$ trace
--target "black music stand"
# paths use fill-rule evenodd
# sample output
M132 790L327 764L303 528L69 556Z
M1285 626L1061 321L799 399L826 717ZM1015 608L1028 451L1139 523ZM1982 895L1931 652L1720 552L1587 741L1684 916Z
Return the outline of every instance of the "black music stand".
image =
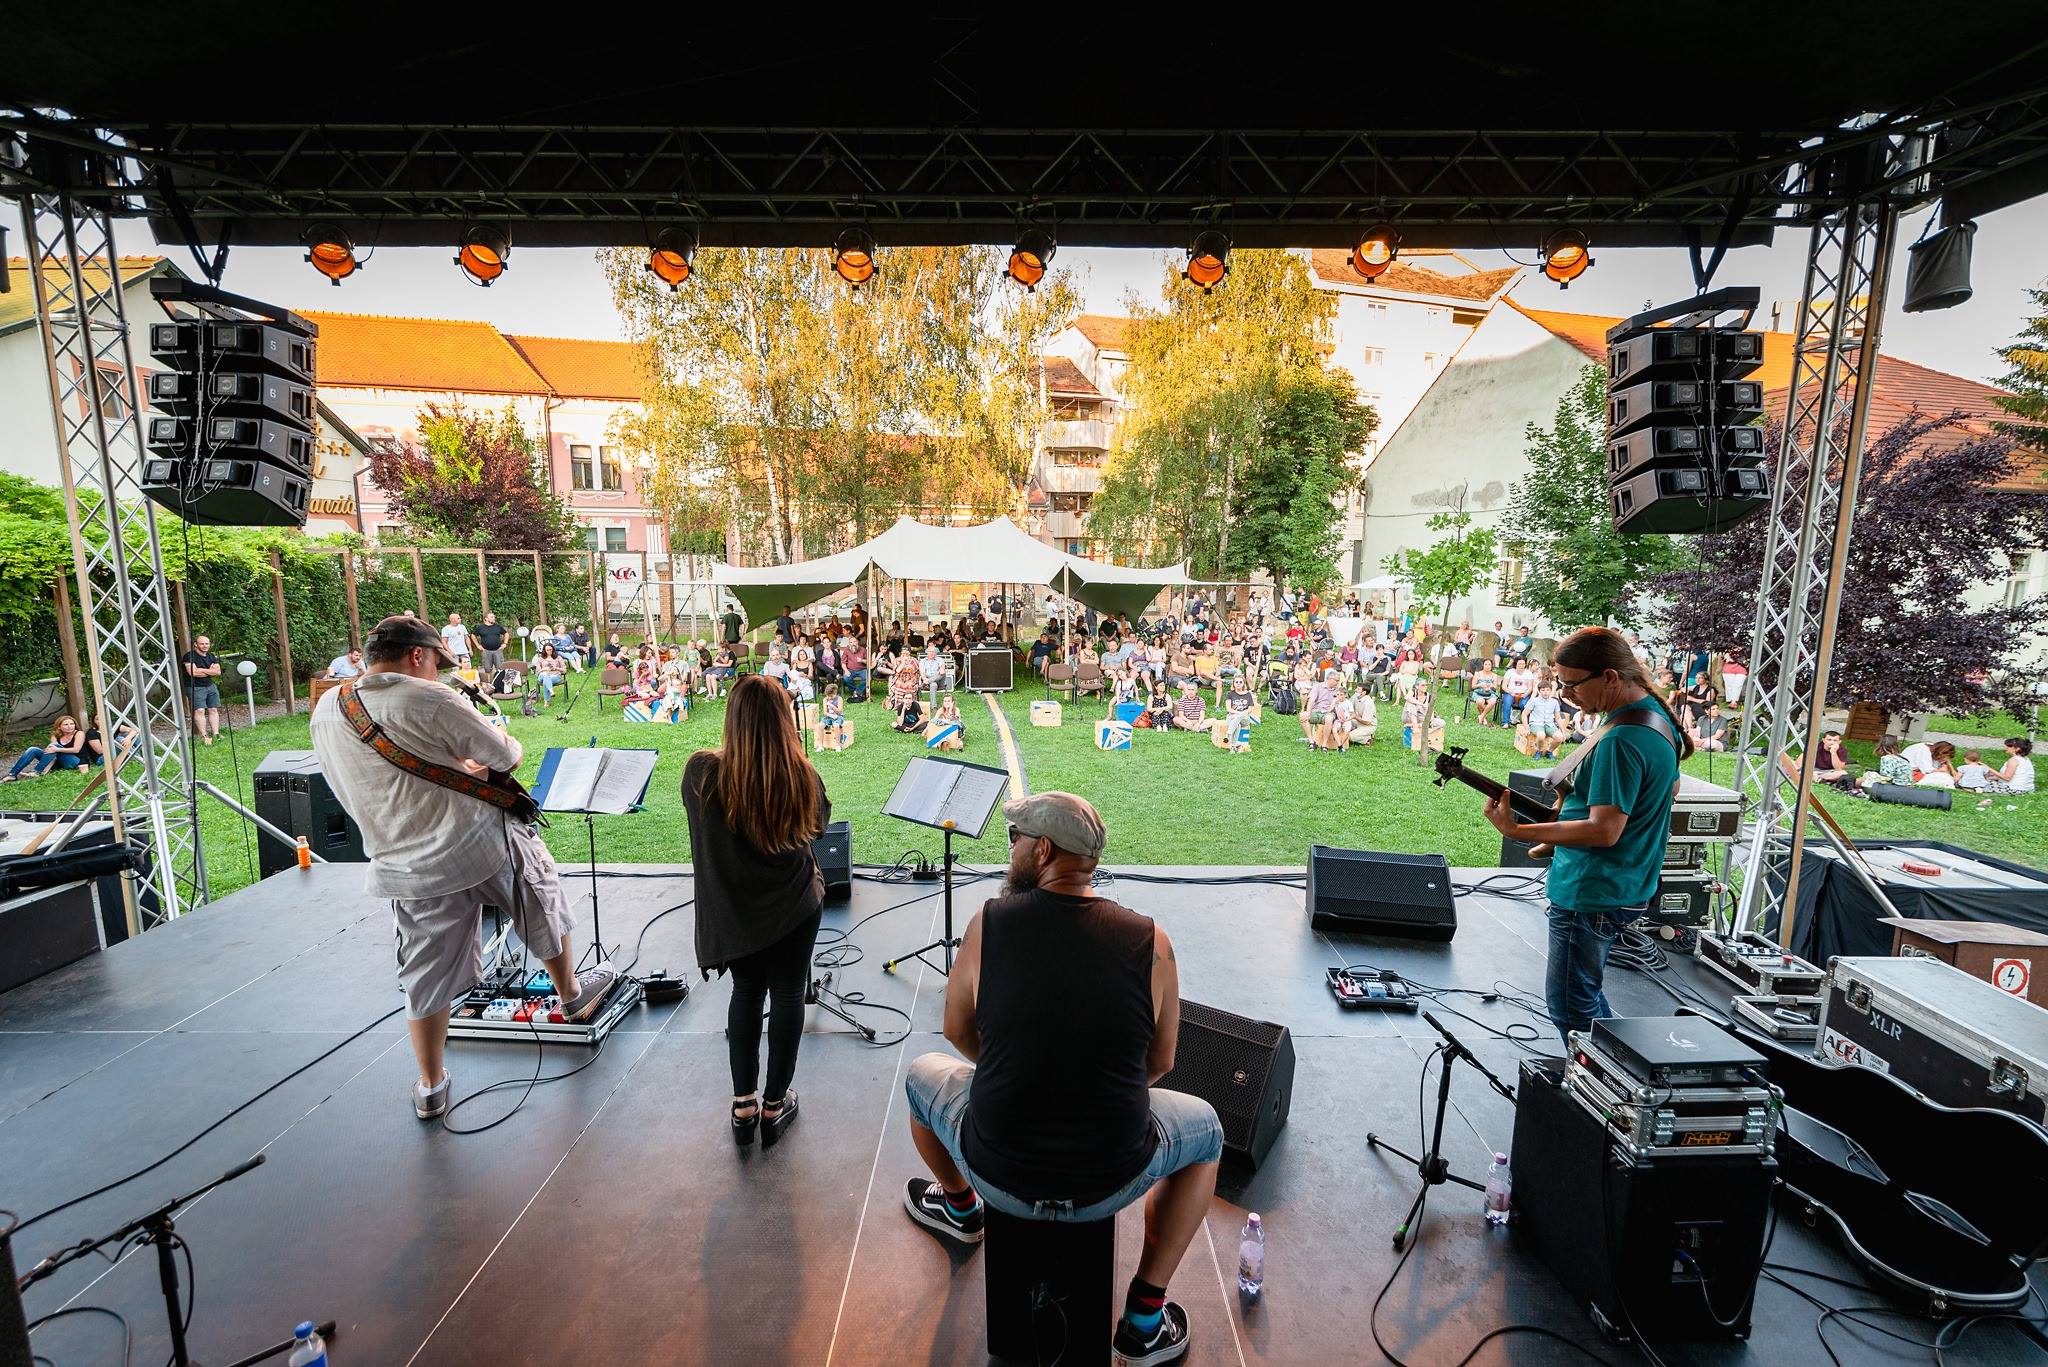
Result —
M896 964L922 956L935 948L944 950L944 970L950 974L954 950L960 942L953 929L953 837L956 831L971 839L980 838L1008 783L1008 773L1003 769L932 755L916 755L910 760L884 808L884 814L942 831L944 928L941 939L885 961L884 972L893 974Z
M592 942L598 964L607 961L601 930L594 822L595 814L620 815L643 808L654 765L657 749L598 748L594 736L587 747L550 747L545 753L534 784L534 798L544 813L581 815L587 827L593 919ZM588 784L571 791L563 769L565 763L597 766L588 776Z

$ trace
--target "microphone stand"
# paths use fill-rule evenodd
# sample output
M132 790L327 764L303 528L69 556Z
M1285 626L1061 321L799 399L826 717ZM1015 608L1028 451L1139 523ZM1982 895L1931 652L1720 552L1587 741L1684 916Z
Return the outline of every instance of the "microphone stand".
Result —
M1512 1103L1516 1102L1515 1092L1437 1021L1431 1013L1424 1011L1421 1016L1446 1042L1435 1051L1443 1055L1433 1127L1428 1150L1421 1156L1409 1154L1369 1131L1366 1138L1371 1148L1385 1151L1414 1164L1423 1183L1407 1213L1392 1235L1392 1249L1401 1251L1413 1236L1431 1188L1450 1182L1484 1193L1485 1184L1452 1172L1441 1152L1444 1126L1451 1093L1454 1061L1462 1059L1482 1074L1495 1091Z
M806 1005L815 1005L850 1026L870 1043L875 1042L877 1031L854 1017L839 1004L846 998L832 987L834 973L827 971L822 978L813 978L808 981L804 1000Z

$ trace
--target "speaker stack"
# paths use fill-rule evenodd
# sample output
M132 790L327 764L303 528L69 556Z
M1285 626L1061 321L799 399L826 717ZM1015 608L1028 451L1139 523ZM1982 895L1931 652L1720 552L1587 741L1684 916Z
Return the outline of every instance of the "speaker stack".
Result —
M314 751L271 751L255 769L253 778L256 814L294 837L305 836L312 852L331 862L367 862L360 830L333 793ZM260 876L266 877L296 865L296 847L259 830L258 855Z
M1159 1087L1199 1097L1215 1107L1223 1127L1225 1155L1256 1169L1266 1157L1288 1117L1295 1069L1295 1054L1288 1028L1182 999L1174 1068L1157 1083Z
M151 357L160 368L148 381L153 412L147 421L141 485L144 495L197 524L304 526L311 492L316 418L314 326L278 309L282 322L248 321L205 316L151 325Z

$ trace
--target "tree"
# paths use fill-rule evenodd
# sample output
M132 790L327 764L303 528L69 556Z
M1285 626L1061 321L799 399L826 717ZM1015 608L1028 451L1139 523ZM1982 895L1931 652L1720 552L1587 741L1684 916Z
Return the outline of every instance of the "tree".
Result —
M2048 548L2048 495L2008 488L2023 467L2010 434L1978 435L1963 428L1961 415L1930 417L1915 414L1867 442L1857 499L1854 541L1845 573L1829 678L1829 705L1872 702L1891 712L1941 711L1966 714L2019 705L2028 681L2009 668L2048 616L2048 600L1966 607L1967 591L2004 574L2008 554ZM1665 603L1652 617L1672 639L1702 647L1750 652L1767 519L1754 516L1722 535L1697 538L1685 555L1691 567L1661 576L1653 585ZM1809 692L1813 680L1801 677L1795 686Z
M1340 376L1322 372L1283 380L1267 413L1263 440L1250 456L1230 512L1231 533L1225 569L1242 576L1264 567L1278 583L1292 583L1320 593L1336 579L1335 562L1342 538L1343 501L1356 492L1363 477L1352 459L1376 426L1377 416L1354 400L1349 384Z
M1503 541L1521 547L1525 571L1519 590L1519 601L1561 631L1589 624L1635 626L1638 597L1652 577L1677 568L1679 549L1671 537L1622 534L1615 529L1608 500L1606 371L1601 365L1584 366L1577 383L1560 398L1551 427L1528 423L1525 437L1530 473L1516 483L1500 530Z
M1451 533L1424 549L1407 549L1384 559L1384 569L1407 583L1418 600L1443 600L1439 641L1449 635L1448 619L1453 600L1468 594L1494 570L1497 538L1493 528L1473 528L1471 515L1463 508L1464 492L1462 488L1453 509L1430 516L1426 525L1430 531ZM1434 717L1434 700L1439 681L1435 660L1424 660L1425 707L1418 750L1421 766L1429 765L1429 733Z
M1210 577L1231 562L1232 516L1251 464L1266 443L1272 411L1290 382L1321 375L1334 312L1334 298L1316 289L1301 258L1289 252L1250 250L1232 253L1230 277L1208 294L1170 273L1164 309L1151 310L1132 300L1134 327L1123 394L1128 410L1089 512L1089 532L1135 558L1150 548L1164 551L1166 558L1187 558L1197 576Z
M563 500L547 490L538 450L510 407L495 416L472 412L459 405L446 408L430 404L419 413L420 440L371 452L370 477L386 493L393 509L418 538L483 549L554 551L574 544L576 525Z
M983 246L892 248L874 280L854 291L832 271L829 254L817 250L705 248L686 288L671 292L645 273L643 252L606 252L600 256L628 332L645 350L652 383L641 414L620 423L620 438L651 456L651 496L669 522L698 532L712 519L781 564L869 537L902 511L991 513L1009 508L1029 461L1029 439L1045 416L1030 371L1045 342L1079 309L1070 274L1054 270L1033 294L1020 294L1004 279L996 251Z
M2027 291L2037 311L2015 341L1999 349L1997 354L2007 363L2007 370L1998 382L2006 392L2000 399L2001 405L2019 421L2010 425L2015 437L2040 442L2040 428L2048 426L2048 286Z

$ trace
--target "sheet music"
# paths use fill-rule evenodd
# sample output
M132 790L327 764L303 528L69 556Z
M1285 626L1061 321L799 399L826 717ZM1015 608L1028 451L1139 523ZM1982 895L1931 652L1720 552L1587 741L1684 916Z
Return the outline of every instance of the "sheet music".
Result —
M920 762L913 760L902 774L885 807L885 813L923 824L937 825L941 819L940 814L964 770L958 766Z
M556 759L554 772L541 806L544 811L608 814L625 814L641 801L660 755L652 750L618 750L583 747L561 749Z
M1000 800L1008 781L1003 771L919 756L909 763L884 808L885 814L939 828L949 821L964 838L980 838L990 813Z
M963 768L948 800L940 812L940 823L951 819L959 831L970 838L978 838L989 814L1000 800L1008 781L1006 773Z

